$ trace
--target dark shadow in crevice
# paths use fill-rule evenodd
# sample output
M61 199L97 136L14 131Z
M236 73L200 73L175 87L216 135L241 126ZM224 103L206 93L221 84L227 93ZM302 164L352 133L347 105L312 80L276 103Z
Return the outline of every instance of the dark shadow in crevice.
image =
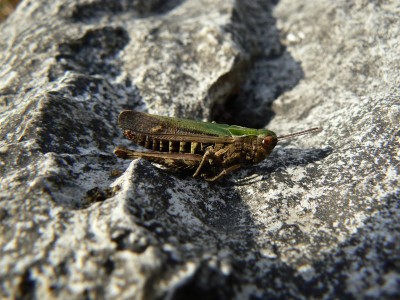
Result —
M171 299L178 300L184 300L188 299L195 300L200 300L204 299L211 300L234 299L235 293L232 287L241 282L233 274L225 276L219 273L217 269L212 270L206 263L202 263L191 278L181 286L178 287L173 293Z
M211 110L211 115L210 119L219 123L233 124L253 128L264 128L273 118L275 114L272 108L272 104L279 96L295 87L304 76L300 63L296 62L280 41L279 31L276 27L276 20L271 13L277 1L254 2L236 1L236 9L233 15L232 24L225 29L231 33L234 40L249 56L240 58L240 67L231 71L236 74L226 78L236 78L230 94L223 99L217 99ZM211 93L225 82L216 82L217 86L210 89Z
M73 7L72 13L69 13L69 18L76 22L89 23L96 22L102 18L108 18L126 13L128 13L135 18L146 18L163 14L168 12L185 2L185 0L166 0L134 1L130 0L108 1L99 0L97 1L93 1L89 3L77 4Z
M212 109L212 115L211 119L219 123L233 124L253 128L263 128L274 118L275 114L272 108L273 101L277 99L282 94L292 89L304 77L299 63L295 62L289 53L285 50L282 55L276 58L270 58L264 57L256 60L252 65L247 74L246 80L221 104L216 104Z

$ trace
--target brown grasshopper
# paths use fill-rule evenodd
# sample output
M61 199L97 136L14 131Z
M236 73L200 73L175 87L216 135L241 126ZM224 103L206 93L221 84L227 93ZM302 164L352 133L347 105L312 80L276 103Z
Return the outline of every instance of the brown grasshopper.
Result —
M118 124L124 131L124 135L135 143L150 150L146 152L138 152L121 147L117 147L114 152L117 157L125 159L141 158L173 168L194 170L193 177L201 177L208 181L214 181L246 165L257 164L269 156L279 140L308 133L322 131L318 127L284 136L277 137L275 133L266 129L255 129L232 125L196 121L185 119L160 116L134 111L124 111L119 115Z

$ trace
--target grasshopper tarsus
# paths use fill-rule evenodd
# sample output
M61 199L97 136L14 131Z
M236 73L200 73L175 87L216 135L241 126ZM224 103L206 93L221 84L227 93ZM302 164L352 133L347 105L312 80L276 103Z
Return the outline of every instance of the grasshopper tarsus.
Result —
M224 169L217 175L213 177L209 178L205 177L204 179L207 181L211 182L215 181L228 174L231 173L236 170L240 168L241 166L239 163L238 165L234 165L226 169Z

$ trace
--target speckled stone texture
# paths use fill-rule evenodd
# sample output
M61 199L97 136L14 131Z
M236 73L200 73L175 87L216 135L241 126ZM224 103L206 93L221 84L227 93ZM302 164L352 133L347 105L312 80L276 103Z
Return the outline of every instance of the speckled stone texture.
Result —
M0 235L0 298L77 299L331 299L400 299L400 185L399 181L400 143L400 5L395 1L276 1L176 0L164 1L37 0L22 2L8 20L0 25ZM116 145L131 146L117 126L117 116L122 109L135 109L159 114L271 129L279 135L318 126L325 128L321 133L279 143L270 158L256 166L240 170L213 185L141 160L121 161L112 154Z

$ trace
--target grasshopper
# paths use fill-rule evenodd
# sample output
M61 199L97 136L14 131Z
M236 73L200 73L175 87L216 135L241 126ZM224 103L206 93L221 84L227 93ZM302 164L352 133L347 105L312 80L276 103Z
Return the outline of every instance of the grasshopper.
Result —
M314 128L284 136L277 137L275 133L266 129L255 129L232 125L196 121L192 120L154 115L141 112L127 110L120 113L117 124L124 130L124 135L135 143L150 150L146 152L138 152L121 147L117 147L114 152L117 157L125 159L143 158L149 161L161 164L171 168L194 170L193 177L201 177L208 181L214 181L236 170L242 166L256 164L264 160L272 151L279 140L308 133L321 131L321 128Z

